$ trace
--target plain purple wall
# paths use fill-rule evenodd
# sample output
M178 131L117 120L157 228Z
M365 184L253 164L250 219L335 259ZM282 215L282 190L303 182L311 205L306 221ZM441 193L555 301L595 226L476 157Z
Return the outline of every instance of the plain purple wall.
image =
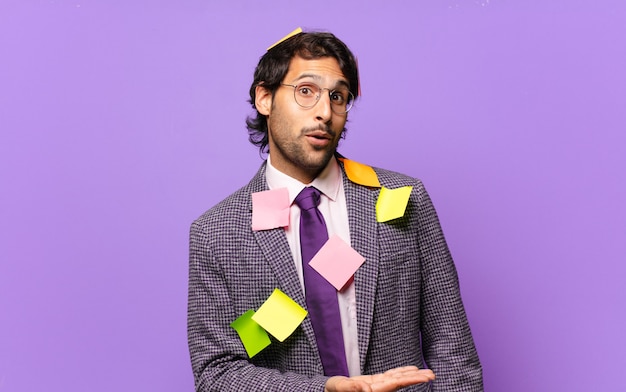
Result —
M46 1L0 0L0 391L191 391L193 386L186 342L187 238L190 221L250 179L262 160L248 141L243 119L251 112L246 100L253 69L266 47L296 27L330 30L345 41L359 57L363 97L350 115L349 132L339 151L352 159L421 177L433 197L458 267L466 307L482 362L487 391L625 391L626 336L626 2L597 0L526 1L312 1L301 4L289 1Z

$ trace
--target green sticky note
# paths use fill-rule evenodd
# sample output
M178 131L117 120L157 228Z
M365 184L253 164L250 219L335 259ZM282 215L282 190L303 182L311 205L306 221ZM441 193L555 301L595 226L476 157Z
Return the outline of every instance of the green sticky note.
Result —
M294 332L307 315L307 311L280 290L276 289L251 318L273 336L277 339L282 342Z
M376 205L376 216L378 222L384 222L399 218L403 216L405 212L411 192L413 188L412 186L406 186L401 188L389 189L382 186Z
M249 310L230 324L231 327L236 330L244 346L249 357L252 358L271 343L270 339L265 330L251 319L255 312L253 310Z

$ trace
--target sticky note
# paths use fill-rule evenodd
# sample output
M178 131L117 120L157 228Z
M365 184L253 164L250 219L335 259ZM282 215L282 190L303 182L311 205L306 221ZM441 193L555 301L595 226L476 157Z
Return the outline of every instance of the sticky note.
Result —
M355 61L357 69L357 79L358 87L357 96L360 97L362 96L361 89L360 72L358 72L359 68L358 59L359 58L355 57Z
M290 206L289 199L289 193L287 188L281 188L273 190L254 193L252 195L253 212L252 215L252 228L254 231L274 229L280 227L285 227L289 226L289 210Z
M403 216L405 212L413 186L406 186L401 188L389 189L382 186L376 205L376 216L378 222L384 222L399 218Z
M375 172L372 167L344 158L342 158L343 163L346 174L351 181L358 184L366 186L375 187L381 187L377 176Z
M285 36L275 43L266 49L268 50L268 51L277 45L291 37L297 34L302 33L302 31L301 27L299 27L297 28Z
M337 235L333 235L322 247L312 259L309 264L338 290L341 290L359 267L364 263L365 258L356 251L348 244Z
M294 301L288 296L278 289L275 289L268 299L262 305L252 317L252 319L278 340L282 342L294 332L307 315L307 311Z
M249 357L252 358L266 347L270 345L271 341L265 330L258 324L252 320L252 316L256 313L252 310L249 310L230 324L231 327L236 330L244 346Z

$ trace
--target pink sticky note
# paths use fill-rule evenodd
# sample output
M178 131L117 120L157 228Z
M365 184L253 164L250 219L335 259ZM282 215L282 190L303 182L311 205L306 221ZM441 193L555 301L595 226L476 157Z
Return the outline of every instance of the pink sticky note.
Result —
M333 235L323 246L312 259L309 264L338 290L341 290L359 267L364 263L365 259L348 244L342 240L339 236Z
M252 218L252 228L254 231L274 229L280 227L285 227L289 226L289 193L287 188L280 188L274 190L252 193L252 200L253 207Z

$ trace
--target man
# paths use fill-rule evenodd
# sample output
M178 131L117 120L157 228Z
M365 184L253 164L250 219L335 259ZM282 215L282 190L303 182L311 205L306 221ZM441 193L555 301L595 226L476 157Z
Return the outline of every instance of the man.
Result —
M419 180L378 168L372 170L383 188L413 187L403 217L384 222L377 221L375 207L382 188L355 182L346 175L345 160L336 150L358 89L358 73L355 58L345 44L329 33L299 33L270 48L257 65L249 95L257 116L247 120L251 142L270 154L250 183L213 207L192 224L190 239L190 268L188 330L191 357L197 391L393 391L403 388L415 391L482 391L482 373L460 296L456 271L430 199ZM248 310L258 310L277 287L309 313L285 341L272 340L270 345L251 358L231 323ZM330 301L319 307L318 290L328 292L329 283L310 269L310 228L322 224L323 238L338 237L366 259L344 286L331 292ZM284 227L252 228L255 211L252 194L287 188L289 200L289 224ZM311 211L301 203L303 193L317 202Z

